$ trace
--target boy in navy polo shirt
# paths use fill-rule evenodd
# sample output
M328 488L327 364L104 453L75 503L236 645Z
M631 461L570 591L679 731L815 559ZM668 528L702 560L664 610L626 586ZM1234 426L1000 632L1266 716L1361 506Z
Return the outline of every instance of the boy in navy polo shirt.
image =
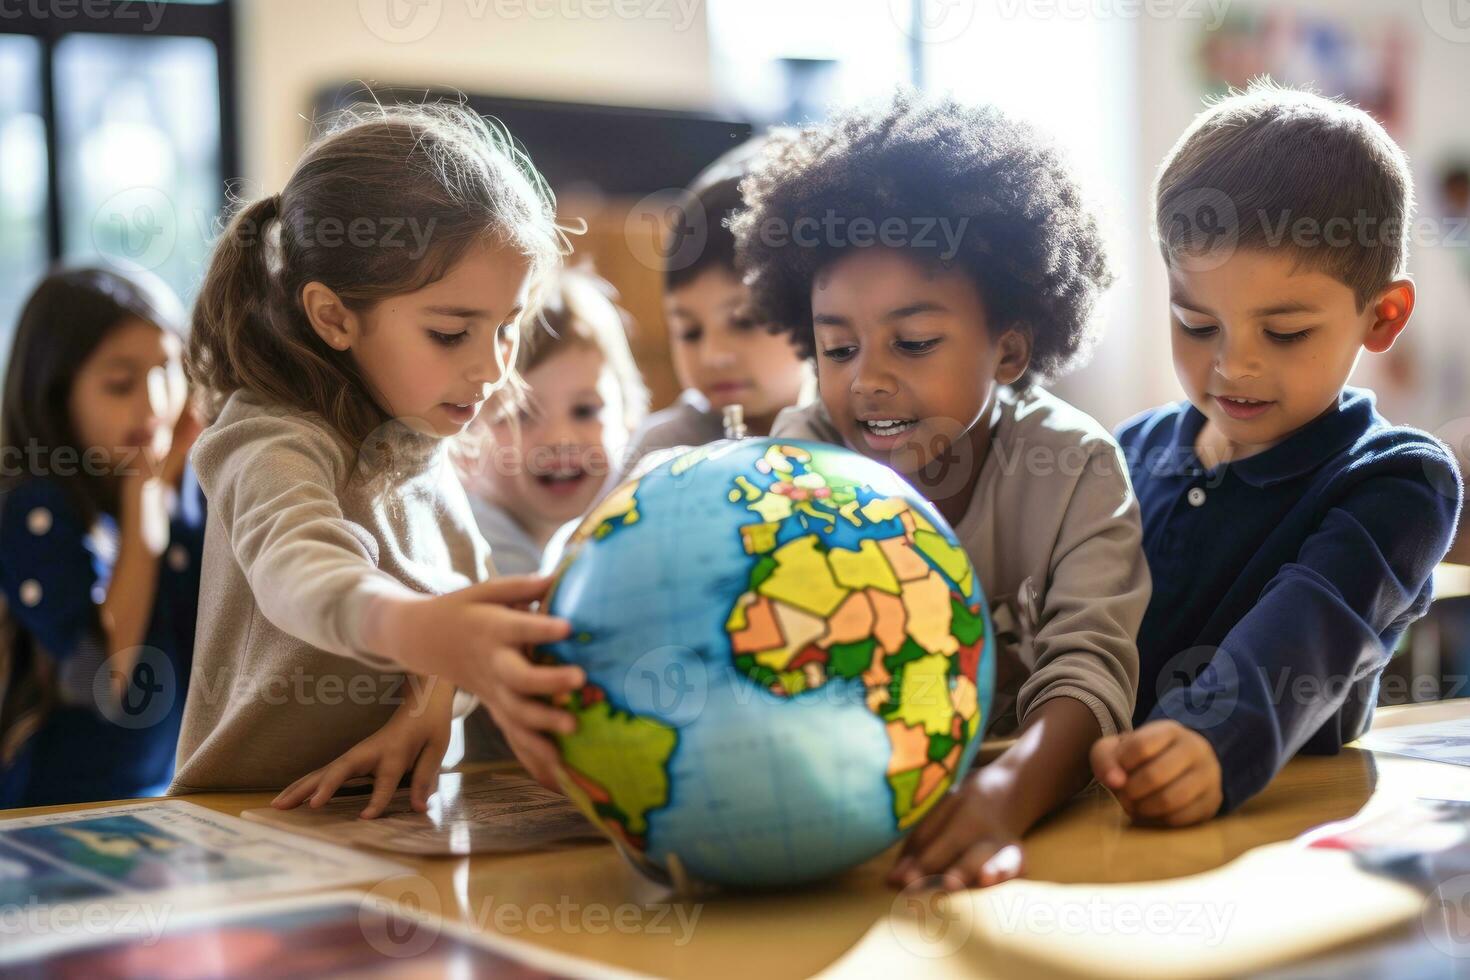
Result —
M1133 731L1101 739L1090 754L1095 774L1136 820L1186 826L1232 810L1260 791L1297 751L1331 754L1369 727L1380 674L1401 634L1431 603L1431 573L1452 542L1462 498L1460 475L1450 451L1428 434L1389 425L1376 411L1372 393L1344 386L1362 350L1385 353L1403 330L1415 306L1415 286L1404 270L1412 191L1408 160L1382 128L1361 110L1320 97L1259 83L1202 111L1171 151L1156 182L1156 224L1169 276L1173 360L1188 401L1157 408L1125 423L1118 433L1139 497L1154 592L1139 634L1140 682Z

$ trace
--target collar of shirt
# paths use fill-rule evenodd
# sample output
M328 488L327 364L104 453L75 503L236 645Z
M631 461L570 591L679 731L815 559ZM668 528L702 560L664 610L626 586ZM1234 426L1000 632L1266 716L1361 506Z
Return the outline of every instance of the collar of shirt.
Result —
M1264 488L1285 482L1315 470L1328 460L1349 448L1374 424L1376 414L1374 395L1369 391L1344 387L1334 407L1269 449L1225 466L1249 486ZM1198 409L1188 403L1174 420L1165 455L1152 469L1160 476L1198 476L1206 472L1195 452L1195 442L1206 420Z

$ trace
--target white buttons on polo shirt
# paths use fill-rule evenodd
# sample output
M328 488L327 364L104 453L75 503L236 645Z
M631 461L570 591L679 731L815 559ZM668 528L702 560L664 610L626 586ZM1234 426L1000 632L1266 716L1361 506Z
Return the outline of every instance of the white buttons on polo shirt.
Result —
M1187 494L1187 499L1190 505L1197 508L1203 505L1206 500L1206 493L1202 488L1194 487L1189 490Z
M29 579L22 582L19 588L19 597L22 603L27 607L33 608L39 604L42 598L42 586L36 579Z
M189 562L189 556L185 547L180 544L175 544L168 549L167 560L170 568L176 572L182 572L187 569Z
M26 522L28 530L35 536L43 536L52 528L53 520L51 512L46 507L37 507L28 512Z

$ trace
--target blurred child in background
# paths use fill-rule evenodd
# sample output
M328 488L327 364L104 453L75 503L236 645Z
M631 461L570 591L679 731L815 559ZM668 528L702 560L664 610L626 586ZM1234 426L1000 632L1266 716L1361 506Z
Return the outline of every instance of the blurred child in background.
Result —
M491 547L491 557L498 574L523 575L537 573L549 541L558 529L586 512L604 487L634 428L647 412L648 393L635 364L628 340L626 314L614 303L611 286L590 272L565 269L549 287L541 311L541 324L528 327L517 352L515 370L524 383L524 392L506 391L491 403L481 421L491 436L478 455L462 459L461 470L477 525ZM487 716L479 711L466 718L466 756L471 759L497 755L499 741Z
M56 272L40 282L21 314L8 363L0 435L0 591L5 599L0 634L0 806L29 806L159 795L169 785L192 660L204 524L203 498L185 462L200 425L187 403L179 300L146 274L129 277L101 268Z
M635 435L623 469L629 470L646 454L671 447L700 445L724 437L723 412L729 405L741 405L749 435L766 436L778 412L797 403L811 374L786 334L774 333L750 314L749 295L736 266L735 241L727 220L745 206L738 186L766 142L758 138L728 153L698 176L675 213L666 245L665 310L675 374L684 390L673 405L652 415Z
M529 326L519 345L515 367L525 386L524 392L507 392L493 402L480 422L491 436L478 455L462 459L461 470L480 531L492 547L492 560L500 574L531 574L539 568L544 549L557 529L586 512L609 477L612 463L627 446L630 434L647 413L648 395L628 343L626 314L613 302L611 285L588 271L563 270L548 290L541 309L541 324Z

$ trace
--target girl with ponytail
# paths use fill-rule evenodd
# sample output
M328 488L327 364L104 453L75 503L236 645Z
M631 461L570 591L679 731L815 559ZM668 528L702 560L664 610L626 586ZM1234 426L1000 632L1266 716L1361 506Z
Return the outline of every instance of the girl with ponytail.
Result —
M194 311L186 365L211 417L192 458L209 503L194 668L180 736L174 792L285 787L276 805L321 804L349 777L372 774L376 782L364 816L376 815L410 770L414 806L424 808L447 747L457 688L478 697L527 768L549 781L554 754L543 732L571 730L571 717L540 699L579 687L580 669L532 665L523 650L567 635L566 622L526 610L548 586L540 577L493 578L494 571L447 453L493 392L517 382L510 364L540 281L559 264L563 249L549 189L505 134L462 107L376 108L346 116L307 149L283 189L238 211L218 241Z

